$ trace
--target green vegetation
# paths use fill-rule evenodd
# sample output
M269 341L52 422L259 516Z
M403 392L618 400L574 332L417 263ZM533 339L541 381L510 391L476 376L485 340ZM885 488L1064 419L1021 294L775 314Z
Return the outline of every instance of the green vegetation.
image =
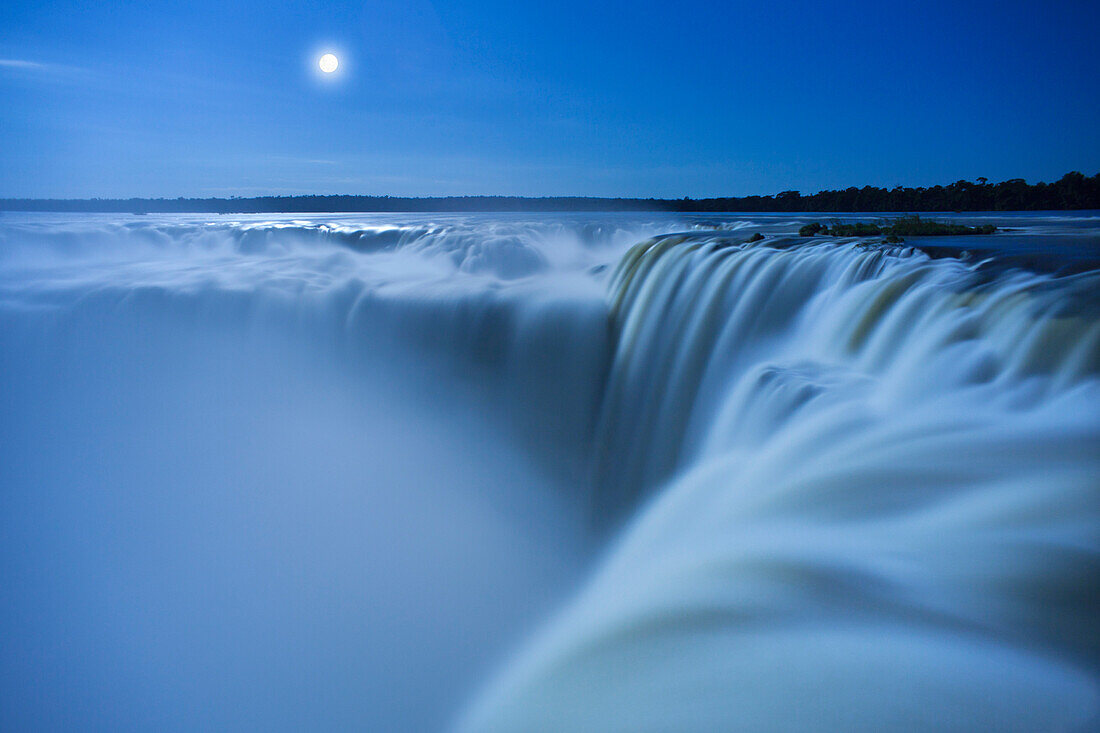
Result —
M991 234L995 232L997 227L991 224L986 224L975 227L924 220L915 215L898 219L885 233L900 236L935 236L958 235Z
M246 198L114 199L47 200L43 199L0 199L0 210L33 211L160 212L205 212L228 213L266 212L495 211L651 211L694 212L897 212L1063 210L1100 209L1100 172L1090 177L1078 172L1071 172L1054 182L1029 184L1021 178L991 184L983 177L973 182L961 180L946 186L885 188L869 186L823 191L808 196L792 190L772 195L694 199L563 197L531 198L508 196L433 197L420 198L344 195L322 196L270 196Z
M880 235L885 232L879 225L868 223L860 222L852 224L844 224L836 223L831 227L821 229L821 234L825 235L849 237L863 237Z
M904 241L904 236L946 236L992 234L997 230L996 226L989 224L973 227L964 225L939 222L922 219L916 215L898 218L888 225L860 222L849 224L834 222L831 227L815 222L801 227L799 231L800 236L809 237L820 235L844 237L864 237L885 235L887 243L898 243Z

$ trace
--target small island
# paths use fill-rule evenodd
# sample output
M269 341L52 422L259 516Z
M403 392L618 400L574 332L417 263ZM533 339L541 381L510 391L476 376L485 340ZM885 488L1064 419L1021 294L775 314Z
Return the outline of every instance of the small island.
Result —
M799 236L810 237L818 235L843 237L884 236L887 243L896 243L904 241L904 236L944 236L993 234L998 228L990 223L974 227L920 219L918 215L898 218L890 225L861 222L847 224L835 222L830 226L815 222L802 226L799 231Z

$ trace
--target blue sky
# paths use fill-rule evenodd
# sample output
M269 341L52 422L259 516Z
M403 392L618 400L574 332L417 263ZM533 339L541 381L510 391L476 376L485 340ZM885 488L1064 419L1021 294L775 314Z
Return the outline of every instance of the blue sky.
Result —
M678 196L737 195L864 185L930 185L968 178L1051 180L1070 170L1100 172L1100 2L1076 2L800 2L573 2L410 0L395 2L23 2L7 0L0 9L0 197L203 196L309 193L420 195L463 194ZM342 65L333 78L320 78L315 61L325 50L337 53Z

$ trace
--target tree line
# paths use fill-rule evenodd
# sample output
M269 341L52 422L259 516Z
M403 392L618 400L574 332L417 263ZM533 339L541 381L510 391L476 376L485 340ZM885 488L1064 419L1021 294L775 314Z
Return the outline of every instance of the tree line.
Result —
M560 211L775 212L930 212L1075 210L1100 209L1100 172L1090 177L1074 171L1051 183L1028 184L1023 178L993 183L982 177L973 182L961 180L946 186L885 188L869 186L823 191L805 196L794 190L771 195L692 199L482 196L406 197L343 195L264 196L258 197L147 199L0 199L0 210L21 211L155 213L250 213L391 212L457 212L480 211L521 212Z

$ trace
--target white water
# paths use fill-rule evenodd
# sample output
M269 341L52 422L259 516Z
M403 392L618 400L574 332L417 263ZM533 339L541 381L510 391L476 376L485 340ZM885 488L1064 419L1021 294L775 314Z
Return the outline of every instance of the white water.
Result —
M798 241L794 217L525 216L125 217L5 216L0 227L0 529L2 728L193 729L197 728L553 730L1092 730L1100 720L1100 585L1100 278L1094 273L1036 274L974 257L934 259L912 248ZM1063 216L1015 218L1016 234L993 237L1010 253L1038 252L1050 272L1096 245L1096 219ZM770 235L763 244L741 245L756 230Z

